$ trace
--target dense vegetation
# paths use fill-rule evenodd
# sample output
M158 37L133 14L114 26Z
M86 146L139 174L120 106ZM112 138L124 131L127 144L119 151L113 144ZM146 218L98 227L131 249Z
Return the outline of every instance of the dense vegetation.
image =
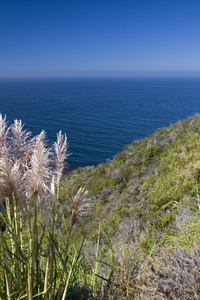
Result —
M154 259L154 250L158 247L164 249L163 258L160 251L160 262L167 255L166 248L179 246L184 248L177 250L185 258L185 252L192 250L199 252L199 248L195 248L199 241L199 213L200 205L199 194L200 172L200 114L194 116L170 126L156 130L153 134L124 147L123 152L116 155L112 161L93 167L80 168L69 173L65 182L69 193L74 194L80 186L85 186L92 200L92 210L89 218L79 232L85 235L89 245L91 240L95 241L100 221L102 232L112 238L112 247L116 261L124 264L129 268L127 276L134 273L133 279L135 283L135 272L131 271L144 261L143 254ZM188 279L184 274L183 283L186 293L171 295L172 299L181 298L192 299L190 294L186 297L188 289ZM129 299L137 298L134 284L134 291ZM150 291L148 295L143 299L154 299ZM153 291L156 287L152 280L151 285ZM162 292L164 296L169 297L168 292ZM107 243L102 236L102 244ZM171 276L168 272L167 282ZM198 295L197 289L193 295ZM65 199L67 194L63 193ZM170 270L169 266L165 271ZM162 296L157 295L158 299Z
M59 133L57 142L54 146L54 151L46 146L44 132L33 138L24 130L20 121L16 121L12 126L7 127L5 118L1 118L0 138L1 154L0 161L1 201L0 290L0 299L138 299L200 299L200 250L199 243L200 223L199 219L200 207L199 185L200 177L200 114L195 115L166 128L159 129L149 136L124 147L123 152L118 154L109 162L68 171L67 175L62 179L63 164L67 154L67 144L66 137Z
M95 167L89 167L75 170L67 176L65 183L69 192L72 194L80 187L84 185L89 192L89 196L92 198L93 210L90 220L84 227L86 232L95 236L94 227L98 228L99 217L101 217L102 229L108 234L114 238L118 236L120 227L120 235L124 237L124 241L127 241L126 236L133 241L138 240L143 250L148 254L151 249L152 244L162 232L170 232L180 228L182 217L192 214L200 208L198 186L200 175L200 115L195 116L179 122L166 128L159 129L143 140L135 141L131 144L124 147L124 151L116 155L112 161L105 164L101 164Z

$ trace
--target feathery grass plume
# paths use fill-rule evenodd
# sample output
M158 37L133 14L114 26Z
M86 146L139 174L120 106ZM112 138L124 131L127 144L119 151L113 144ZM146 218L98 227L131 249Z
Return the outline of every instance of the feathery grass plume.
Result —
M28 197L32 197L33 195L37 196L38 199L41 199L44 194L48 191L49 191L49 182L51 174L49 156L50 158L50 151L49 149L45 147L45 132L43 131L37 136L36 136L35 140L33 143L32 155L30 161L30 168L27 170L26 175L26 192Z
M68 145L67 141L67 137L66 134L62 136L62 131L59 131L58 135L57 133L57 142L54 143L55 160L55 164L56 170L55 169L56 179L56 202L55 200L52 206L52 226L51 230L53 239L57 239L57 234L55 234L55 225L57 221L58 216L57 215L57 208L59 196L60 188L60 179L63 173L65 160L69 154L67 154ZM54 198L55 194L55 179L53 175L51 185L51 194ZM51 286L53 279L52 275L53 273L53 262L51 259L50 266L50 278L49 282ZM61 287L62 286L59 286L58 295L58 299L60 299ZM51 250L51 256L53 257L55 256L55 252L53 248ZM62 270L61 280L61 282L64 275L64 267Z
M70 244L70 240L73 226L84 217L86 216L88 211L87 211L90 206L90 199L87 198L88 191L84 188L80 188L76 194L73 199L72 216L71 223L68 232L68 237L65 249L65 253L63 263L63 265L60 277L60 281L57 295L57 299L60 300L61 295L61 291L63 283L64 273L66 270L66 264L69 257L69 252L68 254ZM74 264L74 260L71 267L71 268L69 272L64 292L62 299L63 300L65 299L65 294L67 290L68 285L71 274L70 272L72 272ZM75 260L75 255L74 258Z
M6 156L5 155L0 158L0 199L4 199L7 197L11 198L11 195L14 194L16 200L16 204L19 204L19 202L21 198L19 195L22 190L22 186L23 182L19 168L19 162L17 161L14 163Z
M20 164L20 168L23 174L28 168L28 164L30 159L31 149L31 142L30 140L31 132L26 131L28 130L23 130L24 125L21 120L15 120L13 125L11 125L11 130L13 135L11 141L12 139L12 148L14 156L17 158Z
M76 223L80 221L82 219L87 216L88 212L88 210L91 206L90 201L92 199L88 198L87 197L88 191L81 187L76 194L73 199L72 216L72 226Z
M64 164L65 160L69 155L67 152L68 146L66 133L65 135L62 135L62 131L58 131L60 132L57 135L57 142L54 143L54 149L56 156L55 161L56 165L56 169L57 181L59 181L62 175L64 168Z
M6 127L7 127L6 116L3 118L2 114L0 114L0 147L4 146L5 145L7 132Z
M3 118L2 114L0 114L0 155L1 155L6 152L8 146L7 141L7 136L10 129L9 127L7 128L6 116Z

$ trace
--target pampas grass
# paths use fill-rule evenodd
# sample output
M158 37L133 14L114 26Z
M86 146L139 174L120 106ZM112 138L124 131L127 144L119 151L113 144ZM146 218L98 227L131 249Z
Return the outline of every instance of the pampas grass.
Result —
M0 153L2 154L5 150L7 146L7 137L9 129L9 128L7 129L6 115L3 119L3 117L1 113L0 116Z
M91 207L90 202L91 199L87 199L88 191L81 187L78 191L74 198L73 199L72 216L72 225L73 225L83 219L88 212L88 209Z
M65 299L72 283L76 282L77 278L84 278L82 264L81 252L83 244L77 249L72 242L72 230L75 224L85 216L89 207L89 202L86 189L80 189L77 194L72 198L73 206L70 225L66 225L64 218L61 213L60 217L64 219L64 234L67 239L63 241L56 230L56 223L58 219L58 213L56 208L59 202L60 182L64 169L65 161L69 154L67 153L68 145L66 135L62 135L61 130L57 136L57 142L51 147L47 147L45 132L43 131L35 137L31 137L31 133L25 130L21 120L15 120L11 126L7 125L6 118L0 114L0 203L6 202L6 209L1 209L0 216L3 221L6 225L6 231L0 230L0 298L9 300L20 299Z
M30 160L30 169L29 167L25 174L26 184L26 192L28 197L31 198L34 194L38 199L38 201L42 201L44 195L49 192L50 184L50 180L52 173L50 167L50 151L49 149L45 147L45 133L43 130L39 135L35 137L32 148L32 154Z
M62 133L60 130L59 133L57 135L57 142L54 143L55 159L56 169L57 181L59 181L63 173L64 168L64 164L66 159L69 155L67 152L68 146L66 133L65 135L62 135Z

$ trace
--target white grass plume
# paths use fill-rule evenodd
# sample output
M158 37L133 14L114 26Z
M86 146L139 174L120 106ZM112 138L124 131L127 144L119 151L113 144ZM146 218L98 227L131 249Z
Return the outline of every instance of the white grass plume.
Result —
M14 194L16 201L18 205L21 199L22 201L22 196L20 195L23 189L22 187L23 185L23 180L21 176L19 164L17 160L13 165L13 162L5 155L0 158L0 198L1 200L5 198L5 197L9 197L9 198Z
M64 167L65 166L64 164L66 159L69 155L67 152L68 147L67 136L62 134L62 131L58 131L60 132L57 135L57 142L54 143L55 159L56 169L57 181L59 181L63 173Z
M28 168L29 161L30 159L31 147L31 143L30 139L31 133L26 130L23 130L24 125L21 120L15 120L13 125L11 125L12 137L12 150L15 157L16 158L19 160L21 171L24 173Z
M49 156L50 158L50 151L45 145L45 132L43 131L37 136L36 136L32 151L32 155L30 161L30 167L26 173L26 187L27 195L30 197L34 195L36 195L40 197L46 193L49 189L49 181L51 174Z
M11 128L7 127L6 116L3 118L2 114L0 114L0 156L3 153L7 152L8 142L7 144L7 139L8 133L10 129Z

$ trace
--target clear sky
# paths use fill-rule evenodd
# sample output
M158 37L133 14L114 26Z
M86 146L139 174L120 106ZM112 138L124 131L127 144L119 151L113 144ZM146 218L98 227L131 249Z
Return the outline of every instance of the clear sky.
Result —
M177 72L200 72L200 0L31 0L0 0L0 77L36 77L108 75L124 75L139 74L145 72L161 72L166 71L170 73Z

